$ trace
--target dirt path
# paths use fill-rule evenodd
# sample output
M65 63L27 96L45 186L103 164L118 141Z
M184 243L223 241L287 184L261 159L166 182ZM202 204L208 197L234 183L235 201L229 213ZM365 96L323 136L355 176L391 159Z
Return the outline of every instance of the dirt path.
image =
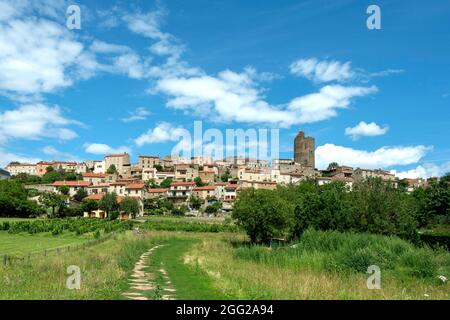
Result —
M173 295L176 291L171 282L167 272L162 261L160 269L152 272L148 270L150 262L151 256L155 250L164 246L165 245L157 245L141 255L140 259L135 265L131 276L128 282L130 287L128 291L122 294L125 298L133 300L153 300L157 299L166 300L173 300L175 299ZM156 277L162 278L162 286L156 283Z
M148 295L149 291L154 291L158 288L153 282L154 276L153 274L145 271L147 267L146 263L147 263L154 250L156 250L164 245L157 245L146 252L142 254L139 260L135 265L129 282L130 287L128 291L122 294L124 297L133 300L149 300Z

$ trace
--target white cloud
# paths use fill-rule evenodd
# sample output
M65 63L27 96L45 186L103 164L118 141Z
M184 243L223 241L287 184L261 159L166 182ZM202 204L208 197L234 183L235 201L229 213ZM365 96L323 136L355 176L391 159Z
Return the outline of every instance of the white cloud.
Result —
M130 112L128 117L122 119L123 122L132 122L142 120L146 120L147 118L151 113L147 109L142 107L139 107L134 110L135 111Z
M433 163L427 163L420 165L413 169L399 172L395 170L391 170L391 172L401 179L406 178L414 179L417 178L425 178L442 176L449 172L450 172L450 162L447 162L440 165Z
M127 52L131 50L129 47L123 45L119 45L105 42L97 40L94 40L90 47L91 51L98 53L122 53Z
M289 68L291 73L297 76L304 77L317 83L335 81L343 81L351 79L357 74L352 70L350 61L344 63L337 61L332 60L330 61L325 60L321 61L315 58L310 58L308 59L301 59L296 61L291 64Z
M313 122L323 120L337 115L336 109L348 107L353 97L364 96L377 91L377 87L357 87L327 86L321 89L320 92L293 99L285 109L270 105L264 98L260 89L247 69L242 73L236 73L229 70L221 71L216 77L204 75L195 77L181 77L163 78L156 83L156 91L165 93L171 97L166 105L171 108L179 109L209 116L216 120L223 121L232 121L252 123L270 123L282 126L289 126L295 124Z
M166 11L159 7L157 10L145 13L126 14L123 18L127 25L130 30L136 33L152 39L157 39L162 40L166 39L170 37L170 35L161 31L160 27L162 20L166 15Z
M161 143L165 142L174 141L178 141L181 136L190 135L188 131L181 127L176 127L169 123L165 122L161 122L154 128L149 130L135 139L135 143L139 146L143 146L145 144Z
M131 152L130 148L125 146L121 146L117 148L110 147L109 145L100 143L86 143L83 145L86 153L97 154L97 155L112 154L116 154L123 153L125 152L130 154Z
M350 148L341 146L337 146L333 144L327 144L320 146L316 149L317 168L324 169L332 162L336 162L342 165L347 165L355 167L368 168L383 168L398 165L409 165L419 162L431 148L422 145L406 147L383 147L373 151L357 150Z
M320 89L318 93L309 94L292 100L289 105L289 110L295 111L298 117L298 123L310 123L324 120L333 117L337 115L337 109L346 108L350 105L352 98L365 96L377 92L378 90L375 86L367 87L348 87L337 85L328 85Z
M368 123L361 121L359 124L354 127L347 127L345 130L345 134L352 137L355 140L362 136L378 136L386 134L389 129L389 127L385 126L387 127L382 128L374 122Z
M69 161L81 162L82 160L78 157L69 153L59 151L59 150L52 146L44 146L41 151L46 155L52 157L52 160Z
M17 109L9 110L0 113L0 143L4 143L11 139L17 139L36 140L44 138L54 138L62 140L69 140L77 137L77 134L66 126L75 125L80 125L79 122L65 118L62 114L60 108L57 106L52 107L41 104L30 104L21 106Z
M19 154L12 153L7 151L0 148L0 168L3 168L11 162L15 161L23 163L36 163L40 161L41 161L41 159L30 157L29 157Z
M385 70L384 70L377 72L370 73L370 76L373 77L380 77L387 76L391 75L398 74L405 72L405 70L401 69L387 69Z

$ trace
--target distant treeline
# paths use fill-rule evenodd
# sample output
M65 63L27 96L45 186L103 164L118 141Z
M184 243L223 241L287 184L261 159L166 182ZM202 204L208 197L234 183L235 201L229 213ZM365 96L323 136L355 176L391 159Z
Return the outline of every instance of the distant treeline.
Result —
M267 243L271 238L280 237L290 240L299 238L306 229L363 232L386 235L394 235L413 241L419 241L418 228L439 224L450 224L450 175L448 174L437 182L433 182L425 189L419 188L408 194L404 187L396 188L391 183L385 182L380 179L369 179L354 184L351 191L342 182L335 182L320 186L312 181L305 181L297 185L284 187L280 186L275 190L261 190L249 189L241 191L235 204L232 216L246 230L253 243Z

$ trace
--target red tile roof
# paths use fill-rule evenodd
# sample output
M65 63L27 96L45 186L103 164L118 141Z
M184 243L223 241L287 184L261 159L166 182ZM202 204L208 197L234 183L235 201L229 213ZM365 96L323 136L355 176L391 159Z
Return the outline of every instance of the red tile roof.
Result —
M55 181L53 184L53 186L57 187L61 186L76 187L86 187L91 185L91 183L87 181Z
M196 191L210 191L215 190L215 186L204 186L202 187L194 187L193 190Z
M125 153L121 154L113 154L107 155L104 157L118 157L127 156L128 154L129 153Z
M166 188L157 188L153 189L149 189L148 192L151 193L164 193L168 191L170 189Z
M195 183L193 182L173 182L172 181L171 186L186 186L195 185Z
M126 189L141 189L145 188L145 184L143 183L137 183L133 184L130 184L126 186Z
M107 177L107 174L97 173L83 173L82 175L83 177L92 178L103 178Z
M85 199L90 199L94 200L99 201L103 198L104 194L105 193L99 193L97 194L90 195ZM124 198L120 196L116 196L117 202L119 202L120 203L123 199Z

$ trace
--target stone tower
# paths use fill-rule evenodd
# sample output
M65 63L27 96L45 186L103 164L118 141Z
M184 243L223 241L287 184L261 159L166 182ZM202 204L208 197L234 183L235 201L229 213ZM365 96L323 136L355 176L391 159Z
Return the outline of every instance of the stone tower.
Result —
M315 139L311 137L305 137L304 131L300 131L297 135L294 141L294 162L303 165L303 166L315 168Z

